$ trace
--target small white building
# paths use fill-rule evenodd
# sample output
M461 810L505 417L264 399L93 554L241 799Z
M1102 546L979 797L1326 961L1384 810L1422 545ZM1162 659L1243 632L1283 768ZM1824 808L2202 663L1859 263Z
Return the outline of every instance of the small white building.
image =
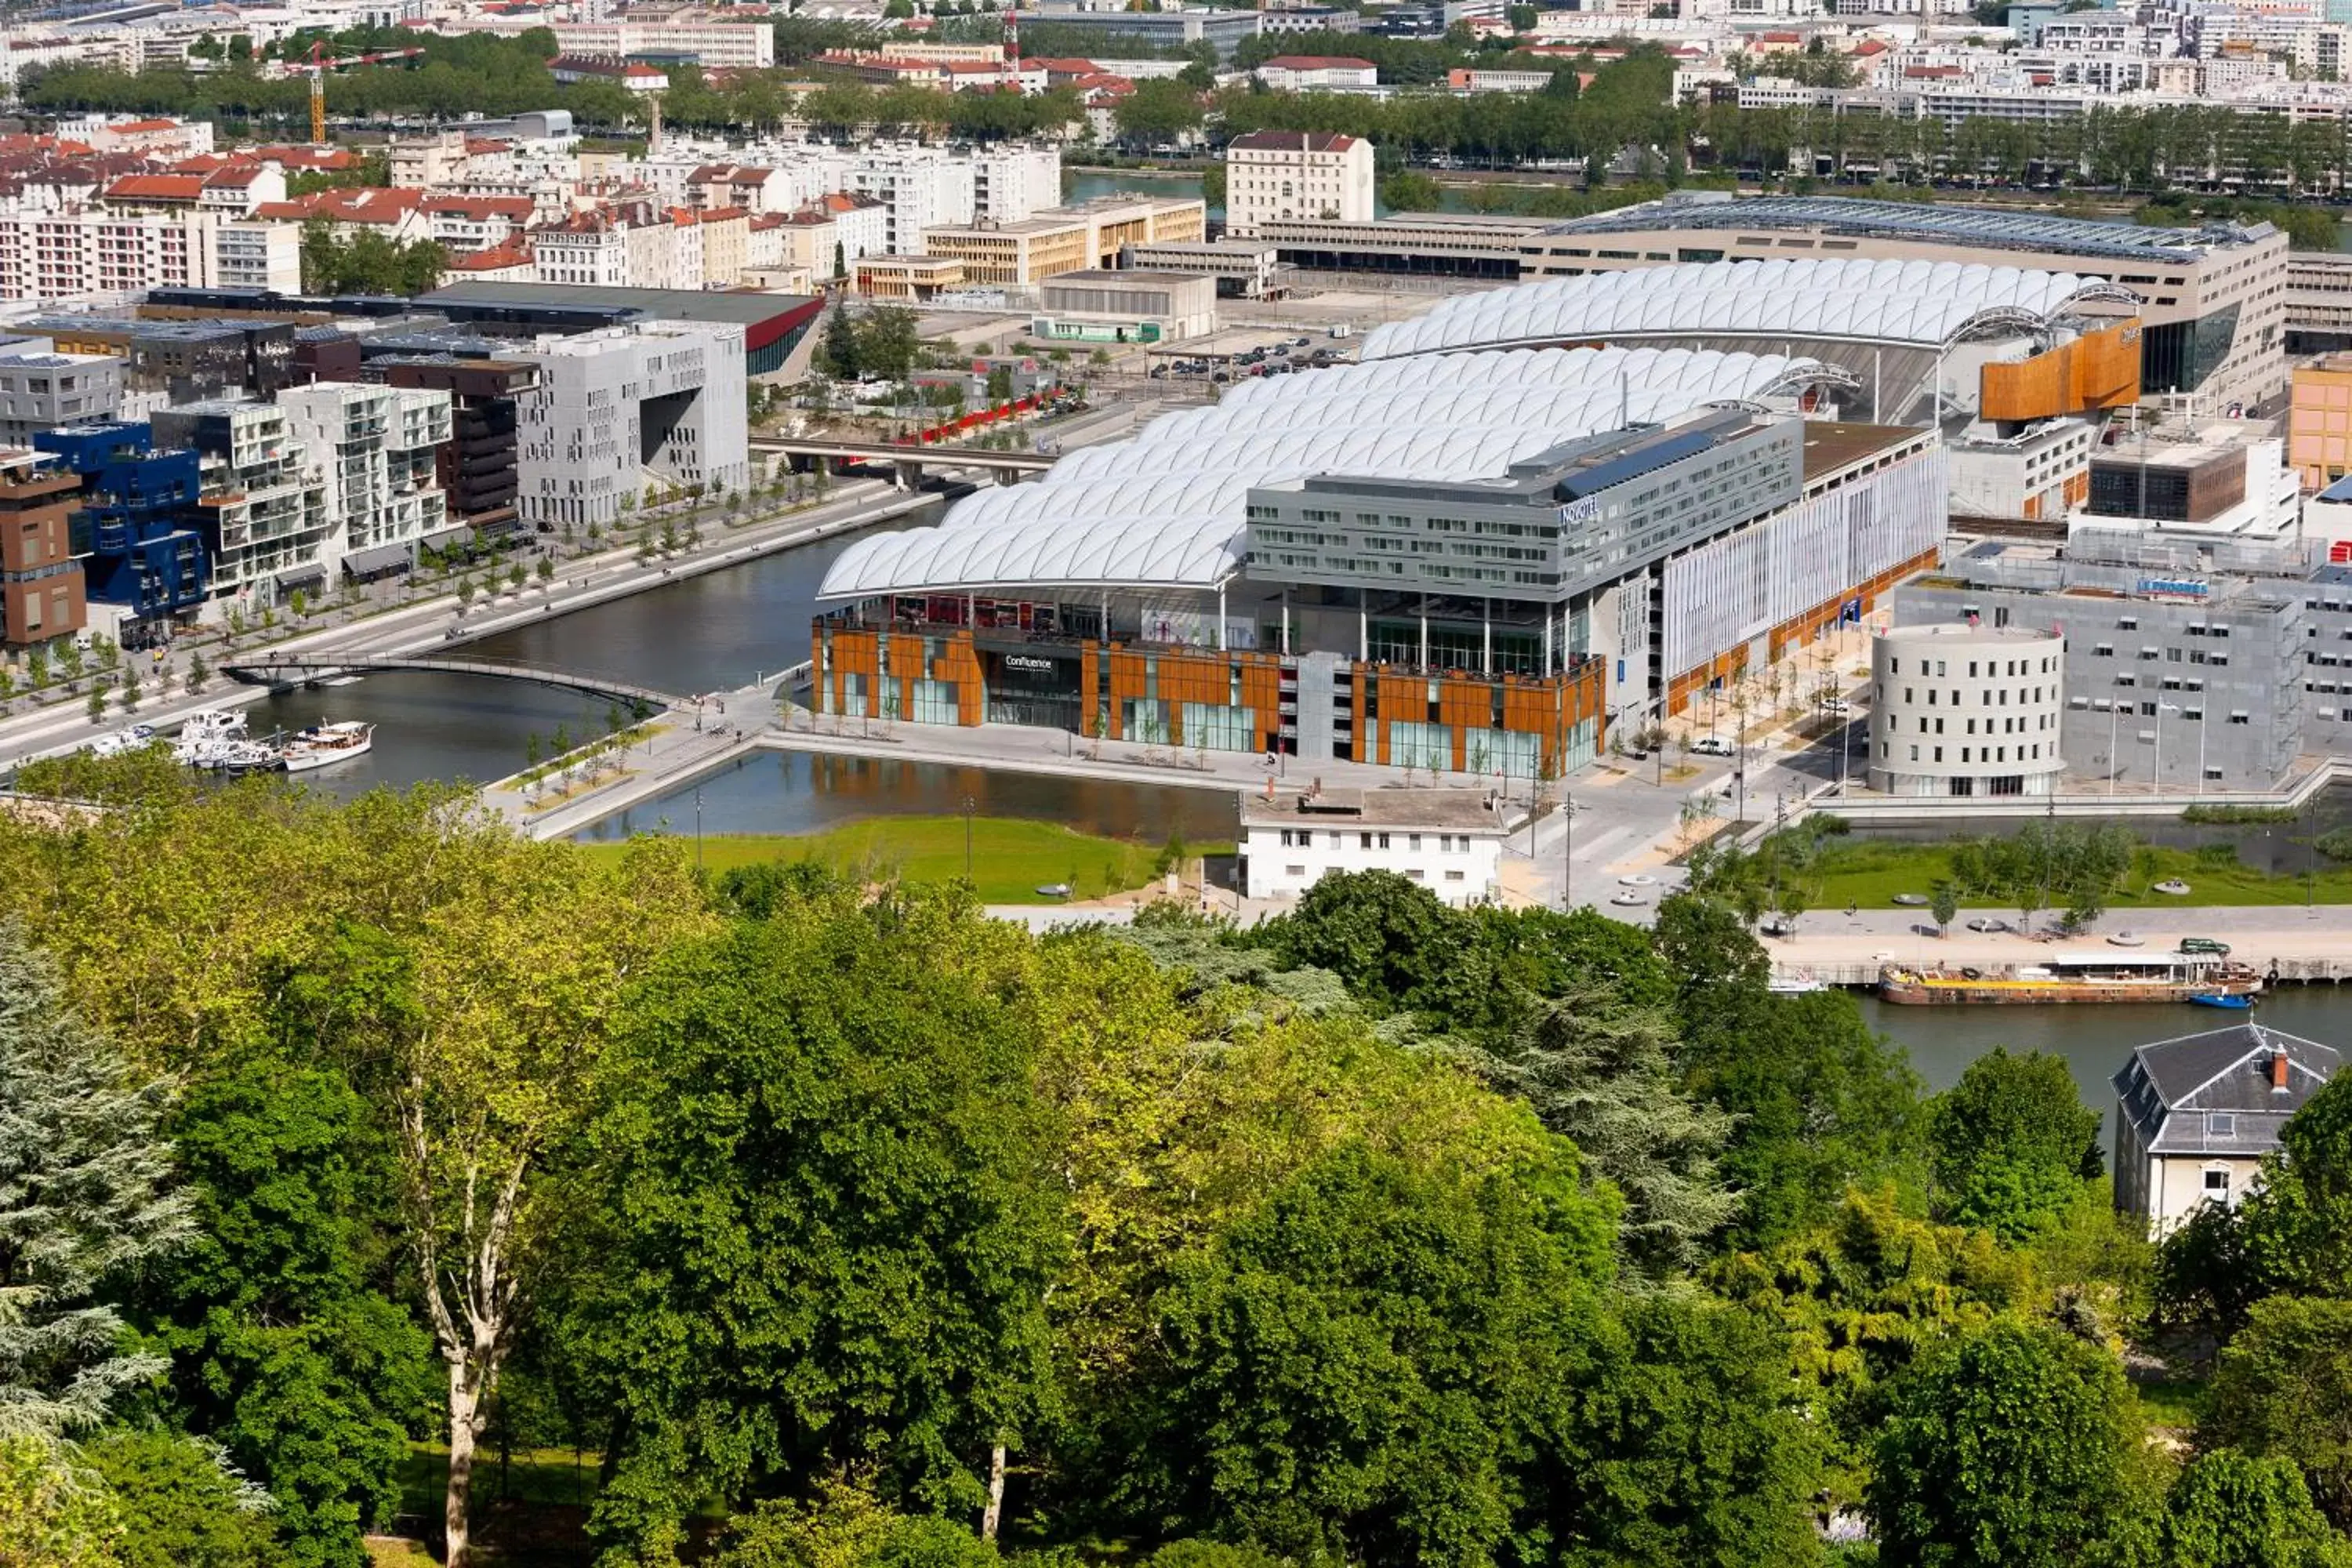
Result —
M1377 68L1373 62L1354 57L1282 55L1268 59L1256 68L1256 78L1267 89L1276 91L1361 91L1377 86Z
M1242 802L1239 881L1248 899L1295 899L1328 873L1388 870L1423 885L1450 905L1498 898L1501 847L1509 826L1483 790L1451 788L1333 789L1318 785L1307 790L1249 795Z
M2282 1125L2334 1076L2342 1057L2331 1047L2253 1023L2138 1046L2128 1064L2111 1079L2118 1096L2114 1198L2118 1210L2146 1217L2153 1236L2162 1237L2206 1202L2234 1205L2255 1183L2263 1157L2277 1151Z

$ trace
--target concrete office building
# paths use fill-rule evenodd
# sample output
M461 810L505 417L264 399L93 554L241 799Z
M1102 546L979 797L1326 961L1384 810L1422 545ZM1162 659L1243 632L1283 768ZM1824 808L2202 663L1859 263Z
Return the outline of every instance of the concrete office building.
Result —
M2284 353L2288 237L2270 225L2210 224L2193 230L2141 227L2023 212L1805 196L1721 199L1705 192L1689 194L1549 226L1522 245L1523 277L1564 278L1676 263L1778 260L1800 257L1961 263L2067 273L2129 290L2138 303L2084 301L2091 314L2137 318L2142 324L2140 376L2144 399L2158 405L2187 403L2201 415L2222 415L2284 390L2289 375Z
M122 400L122 361L110 354L32 353L0 355L0 447L27 446L37 432L55 427L105 423L115 419Z
M1170 272L1106 271L1088 269L1065 273L1047 281L1040 291L1040 310L1032 322L1033 336L1052 340L1134 343L1171 342L1206 335L1216 331L1216 279Z
M1367 223L1375 217L1373 147L1361 138L1329 132L1263 131L1235 136L1225 147L1227 234L1238 238L1255 237L1271 220Z
M517 506L526 525L559 528L610 527L620 519L623 497L635 500L653 489L702 486L708 490L740 490L750 477L743 330L726 322L649 321L519 346L509 357L538 365L540 384L519 400Z
M1242 40L1261 31L1261 16L1257 12L1189 8L1183 11L1138 12L1124 7L1099 10L1076 0L1054 0L1036 10L1035 20L1101 38L1103 48L1088 52L1118 56L1119 44L1137 43L1174 49L1203 41L1211 43L1221 61L1230 61Z
M1895 795L1993 796L2052 794L2064 765L2060 750L2063 706L2064 638L2021 628L1958 623L1895 627L1874 638L1869 782L1872 789Z
M1132 439L1074 452L1040 480L961 500L937 527L865 536L835 559L820 595L843 606L818 621L813 655L817 710L930 722L1041 724L1115 739L1527 777L1581 767L1607 745L1610 729L1676 707L1863 605L1932 557L1944 523L1940 457L1931 432L1799 421L1793 414L1834 371L1809 360L1685 350L1582 350L1434 356L1247 383L1211 408L1162 416Z
M2028 630L2063 639L2067 704L2058 742L2077 790L2265 790L2273 787L2318 735L2307 730L2306 680L2317 679L2318 630L2305 604L2311 593L2309 552L2297 546L2225 540L2179 540L2158 532L2078 529L2063 547L1989 542L1960 552L1934 574L1902 584L1894 597L1897 627L1972 626Z

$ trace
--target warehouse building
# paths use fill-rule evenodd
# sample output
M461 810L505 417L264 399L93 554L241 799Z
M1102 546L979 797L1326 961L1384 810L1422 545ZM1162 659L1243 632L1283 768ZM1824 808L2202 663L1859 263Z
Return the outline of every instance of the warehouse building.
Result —
M1130 440L1075 452L1038 481L961 500L938 526L863 538L835 561L820 595L841 605L815 626L813 705L825 714L929 722L1044 724L1105 738L1526 777L1572 771L1605 748L1610 725L1642 721L1865 605L1932 558L1944 528L1941 453L1931 431L1801 420L1843 374L1815 360L1701 350L1586 349L1407 358L1244 384L1213 407L1164 416Z

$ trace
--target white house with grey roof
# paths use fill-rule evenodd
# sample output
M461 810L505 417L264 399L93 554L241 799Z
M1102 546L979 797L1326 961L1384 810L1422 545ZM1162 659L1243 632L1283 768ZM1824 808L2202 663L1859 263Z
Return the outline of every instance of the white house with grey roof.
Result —
M2280 1128L2334 1075L2342 1058L2337 1049L2256 1024L2248 1023L2137 1047L2129 1063L2111 1079L2119 1095L2115 1194L2117 1208L2145 1216L2154 1236L2161 1237L2207 1201L2233 1205L2258 1179L2261 1160L2278 1149Z

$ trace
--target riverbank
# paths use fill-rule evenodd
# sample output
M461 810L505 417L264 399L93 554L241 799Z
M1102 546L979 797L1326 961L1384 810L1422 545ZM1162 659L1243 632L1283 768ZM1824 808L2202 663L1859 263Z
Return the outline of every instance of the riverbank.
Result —
M2219 907L2270 908L2312 904L2352 904L2352 865L2330 864L2309 875L2273 873L2204 852L2171 847L2142 846L2130 874L2105 900L2109 910ZM1795 875L1814 909L1894 909L1899 897L1925 898L1936 883L1951 878L1951 845L1909 844L1857 838L1825 840L1813 864ZM2157 883L2186 884L2186 893L2155 891Z
M815 862L860 881L940 882L969 878L983 902L1033 904L1045 886L1067 886L1069 901L1094 900L1142 888L1163 871L1166 846L1080 833L1055 824L1023 818L900 816L865 819L811 835L733 835L703 837L696 842L695 854L704 869L714 872L768 863ZM1233 852L1228 844L1186 846L1186 857ZM625 843L586 845L590 855L608 857L625 853Z

